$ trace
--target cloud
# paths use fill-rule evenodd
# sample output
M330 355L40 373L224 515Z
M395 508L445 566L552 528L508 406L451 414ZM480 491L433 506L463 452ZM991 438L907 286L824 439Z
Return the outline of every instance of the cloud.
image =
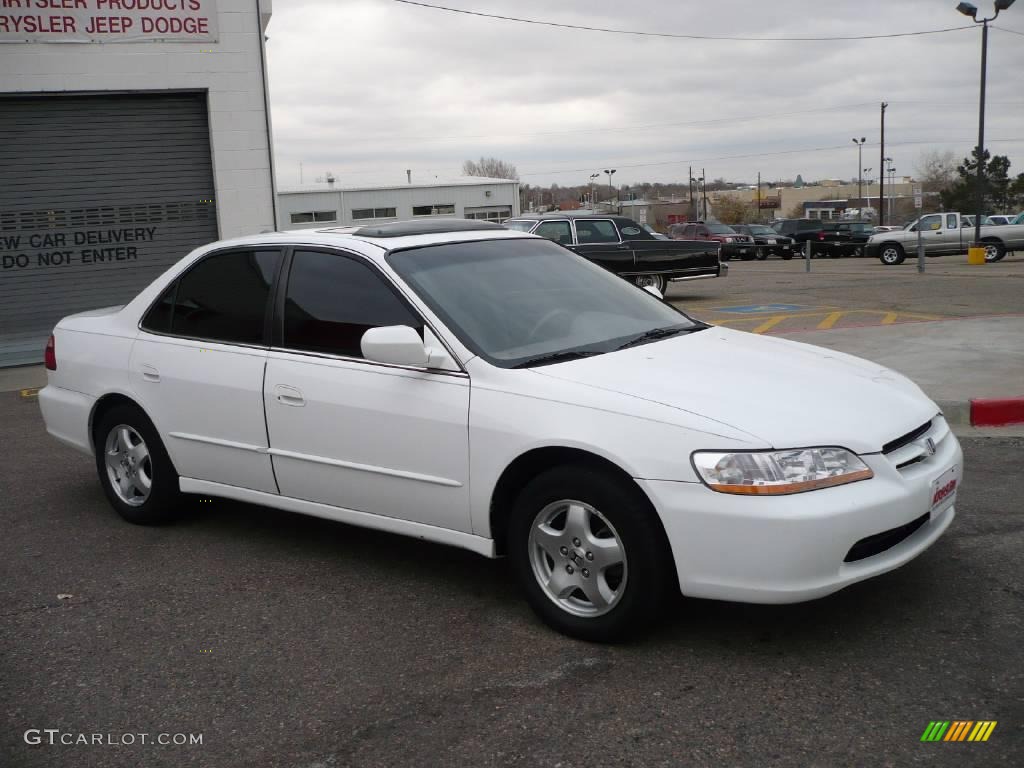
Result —
M884 40L812 42L749 42L676 40L558 29L456 15L382 0L276 2L269 31L268 60L279 184L298 184L301 161L306 182L330 169L342 183L404 182L407 167L418 177L458 175L463 160L490 154L512 162L529 183L579 184L594 170L615 166L617 183L683 180L689 163L706 168L707 176L749 181L760 171L765 178L853 177L858 169L851 137L867 136L864 166L878 166L879 102L887 100L886 148L900 174L910 173L922 149L948 148L965 155L976 142L980 29ZM861 0L854 2L719 0L715 2L576 0L555 5L537 0L450 0L449 5L502 14L613 28L738 36L851 36L962 26L968 22L945 0ZM1024 170L1024 97L1019 94L1019 73L1024 71L1024 47L1017 36L995 29L990 32L987 138L1016 140L991 144L992 151L1019 158L1013 169ZM1009 10L998 23L1024 30L1024 11Z

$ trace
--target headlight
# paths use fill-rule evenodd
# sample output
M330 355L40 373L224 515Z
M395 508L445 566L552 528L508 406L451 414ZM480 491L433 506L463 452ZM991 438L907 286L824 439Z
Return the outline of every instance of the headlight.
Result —
M780 451L724 453L720 452L695 452L692 457L695 468L708 487L717 492L746 495L780 495L797 493L869 479L874 475L859 457L845 449L837 447L823 447Z

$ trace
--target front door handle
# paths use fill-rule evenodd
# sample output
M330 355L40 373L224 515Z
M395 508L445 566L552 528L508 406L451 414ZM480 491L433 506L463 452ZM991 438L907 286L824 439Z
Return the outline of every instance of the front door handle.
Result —
M305 401L301 391L293 387L285 385L276 385L274 389L276 399L282 404L297 407L301 407L305 405Z

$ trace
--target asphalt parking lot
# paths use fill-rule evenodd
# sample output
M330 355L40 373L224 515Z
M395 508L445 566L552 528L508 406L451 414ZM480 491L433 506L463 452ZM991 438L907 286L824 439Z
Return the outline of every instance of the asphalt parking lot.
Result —
M898 266L886 267L874 258L812 259L809 274L803 260L729 261L730 270L728 278L671 283L666 296L682 308L706 321L760 333L783 333L1009 314L1020 315L1023 309L1020 297L1024 287L1024 253L1010 253L1000 262L978 266L966 264L966 257L954 256L926 259L925 273L918 274L915 259Z
M1024 439L965 440L966 479L953 528L936 546L903 569L810 604L760 607L679 598L664 626L643 641L616 647L589 645L556 635L538 623L514 588L504 564L457 550L257 507L218 501L194 505L184 521L165 528L137 528L117 519L100 492L90 460L47 438L35 402L4 392L0 408L7 459L0 476L4 535L0 540L4 616L0 631L1 766L63 766L489 766L874 765L1018 766L1024 764L1024 577L1020 564L1024 530L1019 463ZM73 734L202 734L201 746L25 744L25 730L50 728ZM933 720L993 720L999 723L986 743L921 743L921 734Z

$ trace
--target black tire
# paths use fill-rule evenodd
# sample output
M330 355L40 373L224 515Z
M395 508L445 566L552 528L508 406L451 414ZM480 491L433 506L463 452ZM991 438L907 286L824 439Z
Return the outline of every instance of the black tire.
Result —
M792 252L784 252L780 254L780 256L783 260L790 260L794 257L793 256Z
M881 245L879 249L879 259L885 266L890 266L902 264L905 260L906 256L902 246L897 243L888 242Z
M548 470L528 483L515 502L508 529L508 553L510 564L531 607L544 622L561 633L584 640L611 643L641 633L657 618L673 587L678 591L678 582L672 556L656 513L640 490L586 465L566 465ZM570 500L590 506L611 524L611 533L617 535L625 560L618 594L604 614L592 616L576 615L550 595L535 571L535 553L530 537L534 525L545 510L563 500ZM582 582L587 562L570 548L563 563L547 557L551 571L564 569L573 574L571 557L578 556L576 579ZM601 523L594 515L587 515L592 525L597 526ZM585 597L581 589L565 598L574 595ZM598 578L596 569L592 578Z
M179 489L179 477L153 424L143 411L135 406L126 404L115 406L101 416L94 426L94 438L96 465L100 483L110 503L122 518L134 524L145 525L163 524L171 521L180 513L182 505L182 495ZM148 475L151 479L148 495L141 503L129 504L120 497L108 470L106 446L112 431L122 425L131 429L141 438L148 455L144 462L148 467Z
M741 254L740 259L743 261L753 261L756 257L756 252L749 252Z
M764 247L758 246L755 250L755 256L756 260L762 261L766 260L768 256L767 249Z
M986 263L991 263L999 261L1006 255L1006 249L1004 244L998 241L983 241L982 244L986 249L985 258Z
M856 258L860 258L864 256L864 246L858 245L852 248L850 255Z

